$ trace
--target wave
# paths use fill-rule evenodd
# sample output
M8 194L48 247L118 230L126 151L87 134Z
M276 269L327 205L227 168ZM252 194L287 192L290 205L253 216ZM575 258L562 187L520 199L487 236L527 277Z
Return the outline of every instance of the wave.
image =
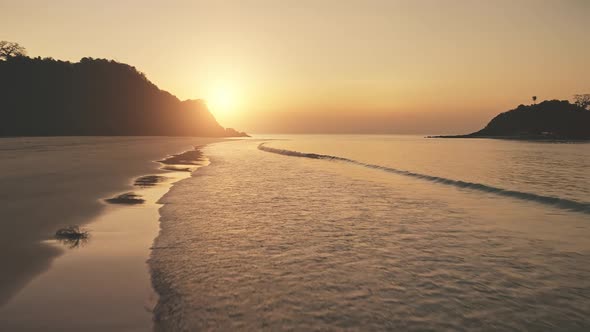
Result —
M408 171L389 167L366 163L355 160L342 157L311 153L307 153L289 150L279 149L266 146L265 143L261 143L257 149L267 152L288 156L327 160L344 162L368 168L411 177L417 178L428 181L456 187L469 189L524 200L531 201L564 209L590 214L590 203L571 200L557 197L547 196L531 193L505 189L483 184L451 179Z

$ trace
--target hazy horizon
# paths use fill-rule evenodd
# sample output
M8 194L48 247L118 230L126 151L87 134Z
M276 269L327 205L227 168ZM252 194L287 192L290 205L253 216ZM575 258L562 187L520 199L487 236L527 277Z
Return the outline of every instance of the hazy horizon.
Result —
M131 64L146 74L152 82L182 99L206 98L212 112L222 125L253 133L465 133L480 129L496 114L530 101L534 94L540 99L570 99L574 93L585 93L589 86L587 59L589 52L586 22L590 9L590 3L585 1L496 1L492 2L446 1L356 1L344 3L333 1L265 1L212 3L204 1L173 1L165 4L154 1L127 1L120 3L62 0L50 2L36 1L0 2L0 40L16 41L27 48L29 55L76 61L83 57L107 58Z
M0 331L384 331L590 331L590 49L589 36L590 0L110 0L0 0L0 217L0 260L7 266L0 276Z

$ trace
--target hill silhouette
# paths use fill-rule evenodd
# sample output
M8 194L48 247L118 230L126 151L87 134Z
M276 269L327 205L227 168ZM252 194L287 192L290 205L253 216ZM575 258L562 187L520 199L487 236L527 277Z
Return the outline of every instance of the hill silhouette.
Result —
M520 105L515 109L499 114L488 123L486 127L476 132L466 135L436 136L446 138L504 138L527 139L548 139L571 140L585 140L590 139L590 111L576 104L572 104L568 101L551 100L532 105Z
M222 137L247 135L231 129L226 129L219 125L202 100L191 100L181 101L173 95L160 89L147 79L145 75L132 66L111 60L84 58L77 63L55 60L51 58L31 58L23 56L16 56L0 61L0 114L2 118L0 125L0 136L68 136L72 135L87 136L128 136L132 135L145 136L211 136Z

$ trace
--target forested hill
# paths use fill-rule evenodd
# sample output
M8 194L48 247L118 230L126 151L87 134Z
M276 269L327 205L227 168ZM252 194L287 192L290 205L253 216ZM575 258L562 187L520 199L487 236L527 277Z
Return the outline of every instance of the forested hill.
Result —
M495 117L482 129L478 131L467 135L445 136L438 137L456 138L477 138L481 137L494 138L537 139L582 140L586 140L590 139L590 110L586 109L588 101L573 104L567 101L551 100L532 105L520 105L514 109L500 114Z
M0 61L0 136L68 136L72 135L121 136L135 135L142 136L242 136L246 134L230 129L225 129L219 125L207 108L204 102L200 100L181 101L171 94L158 88L134 67L111 60L84 58L77 63L46 59L17 56Z

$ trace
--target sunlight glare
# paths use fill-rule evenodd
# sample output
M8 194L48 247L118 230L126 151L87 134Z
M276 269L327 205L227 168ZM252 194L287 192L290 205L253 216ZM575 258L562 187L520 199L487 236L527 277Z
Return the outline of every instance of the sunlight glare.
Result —
M213 87L208 95L207 101L210 111L218 117L226 118L235 111L236 105L236 91L232 84L225 82L222 84L218 84Z

